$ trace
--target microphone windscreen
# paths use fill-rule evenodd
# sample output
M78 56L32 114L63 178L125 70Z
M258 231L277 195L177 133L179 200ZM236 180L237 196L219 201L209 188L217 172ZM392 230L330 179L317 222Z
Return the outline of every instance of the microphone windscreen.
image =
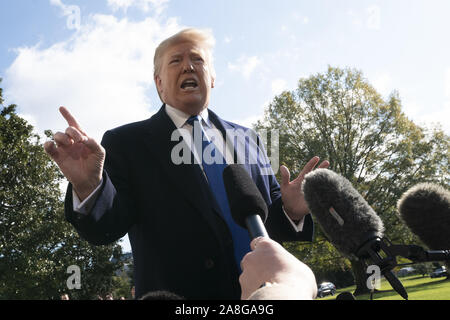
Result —
M335 245L340 252L351 257L357 256L358 249L369 240L383 236L384 227L382 221L362 196L356 191L348 180L333 171L326 169L316 169L305 176L302 187L303 193L309 209L320 225L323 231L331 243Z
M336 298L336 300L356 300L355 296L352 293L348 292L343 292L339 294Z
M224 169L223 176L224 183L232 216L235 222L243 228L247 228L245 222L247 216L258 214L264 223L267 219L268 211L267 205L256 185L243 165L235 164L230 164Z
M398 211L402 219L412 232L418 236L424 244L432 250L445 250L450 249L450 191L438 185L429 183L422 183L413 187L403 194L397 205Z

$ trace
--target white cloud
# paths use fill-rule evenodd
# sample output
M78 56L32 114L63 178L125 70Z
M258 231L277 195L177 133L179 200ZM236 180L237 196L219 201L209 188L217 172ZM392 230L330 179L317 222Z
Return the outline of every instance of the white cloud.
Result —
M249 79L257 67L262 64L262 59L256 56L248 57L244 55L239 58L235 63L228 63L228 69L232 71L236 71L242 74L245 79Z
M411 89L405 88L400 88L399 91L402 104L402 109L406 116L417 124L423 126L430 128L439 123L445 133L450 134L450 122L445 120L450 118L450 95L446 101L442 101L442 105L434 104L430 105L419 102L420 101L417 97L417 92Z
M233 120L230 122L236 123L243 126L248 128L252 128L252 125L256 123L259 120L263 120L264 116L265 115L261 114L259 115L253 115L245 118L241 118L237 120Z
M228 44L231 43L232 39L233 38L229 36L225 36L224 41L227 45Z
M360 26L363 24L362 20L359 14L350 9L350 10L347 11L347 15L350 17L351 17L352 24L359 27Z
M444 93L446 97L446 98L450 100L450 69L449 67L446 71L444 81Z
M374 5L367 8L366 9L367 16L366 23L366 27L371 30L380 30L381 28L381 10L379 6L375 5Z
M165 38L179 31L180 27L175 19L169 19L164 25L152 18L137 22L130 22L125 18L120 20L112 16L102 15L94 15L69 39L46 48L42 48L38 45L31 47L24 47L17 49L17 57L5 73L5 95L19 106L19 113L24 114L36 124L38 132L48 129L55 131L65 130L66 123L58 111L58 106L65 105L78 120L88 134L99 140L104 131L122 124L147 118L159 107L159 101L151 106L149 94L154 91L153 76L153 56L156 45Z
M299 12L294 12L292 15L292 16L297 22L301 22L301 23L306 25L307 24L311 21L310 20L308 16L304 16L298 13Z
M156 14L160 14L165 8L169 0L108 0L108 6L114 11L122 10L126 12L130 7L136 7L145 12L149 12L152 8L155 10Z
M441 121L442 125L445 132L450 135L450 120L449 122L450 116L450 68L448 68L445 75L444 91L446 99L445 103L444 101L443 109L441 114L437 115L438 117L436 118L441 119Z
M361 27L365 26L367 29L376 31L381 29L381 11L380 6L374 5L369 7L368 7L362 12L356 12L352 10L347 10L347 14L351 19L351 21L354 26Z
M272 94L274 95L278 95L284 91L287 90L287 83L284 79L276 78L278 79L274 79L271 83Z
M377 91L385 97L389 95L394 89L393 87L393 83L391 75L387 72L380 72L376 74L374 78L370 80L371 84L374 86Z
M450 133L450 123L445 119L450 119L450 69L449 67L445 79L445 93L447 100L442 102L443 104L439 105L439 102L429 104L424 102L416 88L407 86L396 79L387 71L380 71L369 77L369 81L380 94L386 99L395 89L399 93L402 105L402 110L407 117L419 125L429 127L433 126L437 123L440 123L445 132Z

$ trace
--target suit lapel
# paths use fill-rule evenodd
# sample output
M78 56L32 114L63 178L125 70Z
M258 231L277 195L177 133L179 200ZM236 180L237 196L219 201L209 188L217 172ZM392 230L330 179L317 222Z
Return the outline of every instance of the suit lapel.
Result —
M246 132L242 129L237 128L231 123L224 121L213 112L209 109L209 115L210 119L219 130L224 138L226 143L226 147L230 152L233 156L233 163L242 164L246 169L252 176L252 172L250 168L249 153L250 152L248 143L250 143L246 136Z
M167 175L168 179L173 186L178 189L178 193L186 198L194 207L196 211L203 215L203 216L214 229L217 219L211 216L211 206L215 209L217 215L222 218L219 213L217 205L214 201L206 180L200 167L198 164L176 164L172 161L171 154L174 147L181 143L180 140L172 141L172 134L176 129L176 127L165 111L165 105L153 116L147 128L147 138L144 140L150 150L151 154L158 158Z

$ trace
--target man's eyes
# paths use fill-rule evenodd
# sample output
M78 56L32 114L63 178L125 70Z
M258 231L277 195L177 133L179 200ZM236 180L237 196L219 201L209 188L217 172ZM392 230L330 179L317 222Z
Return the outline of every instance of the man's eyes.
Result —
M205 60L201 57L200 56L196 57L193 57L192 60L197 63L203 63L204 61ZM169 64L175 64L181 62L181 58L174 58L170 60L169 59Z

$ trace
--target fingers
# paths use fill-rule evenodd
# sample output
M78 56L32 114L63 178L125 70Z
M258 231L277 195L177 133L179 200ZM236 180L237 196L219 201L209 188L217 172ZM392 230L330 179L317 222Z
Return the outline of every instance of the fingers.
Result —
M306 164L298 176L295 180L296 181L301 181L305 175L314 170L314 169L317 165L319 162L320 158L317 156L315 156ZM328 168L330 164L329 161L326 160L322 162L317 168Z
M286 166L282 165L280 168L281 180L281 186L283 187L289 185L290 179L290 174L289 170Z
M310 160L308 162L304 167L298 176L293 182L299 181L299 180L303 178L303 176L312 171L319 161L320 159L317 155ZM285 166L284 165L280 167L281 179L282 177L281 186L284 187L290 184L290 174L289 169ZM325 162L329 165L328 161L324 161L321 165L326 165Z
M254 239L250 242L250 247L252 251L254 251L256 247L257 243L263 239L263 237L258 237Z
M318 167L319 168L325 168L325 169L329 167L330 165L329 161L326 160L322 162Z
M53 137L55 142L58 147L65 146L69 146L73 144L74 142L74 141L70 136L66 134L61 132L58 132L53 135Z
M71 138L74 142L86 142L88 139L88 137L87 137L74 127L68 127L65 132L65 134Z
M73 127L80 131L83 135L86 135L82 130L80 126L77 122L76 120L71 114L65 107L61 106L59 109L60 112L67 122L70 127Z
M47 154L53 159L56 159L58 155L57 147L56 146L54 142L55 141L48 141L44 143L44 149Z
M315 166L316 166L320 159L318 156L315 156L305 165L303 169L300 173L300 175L304 175L308 173L313 170Z
M50 156L52 152L55 155L57 151L56 148L59 147L70 146L76 143L82 143L94 152L102 152L103 148L92 138L88 137L76 128L74 127L68 127L64 133L60 132L55 133L53 137L54 141L48 141L46 149L44 144L44 148Z

